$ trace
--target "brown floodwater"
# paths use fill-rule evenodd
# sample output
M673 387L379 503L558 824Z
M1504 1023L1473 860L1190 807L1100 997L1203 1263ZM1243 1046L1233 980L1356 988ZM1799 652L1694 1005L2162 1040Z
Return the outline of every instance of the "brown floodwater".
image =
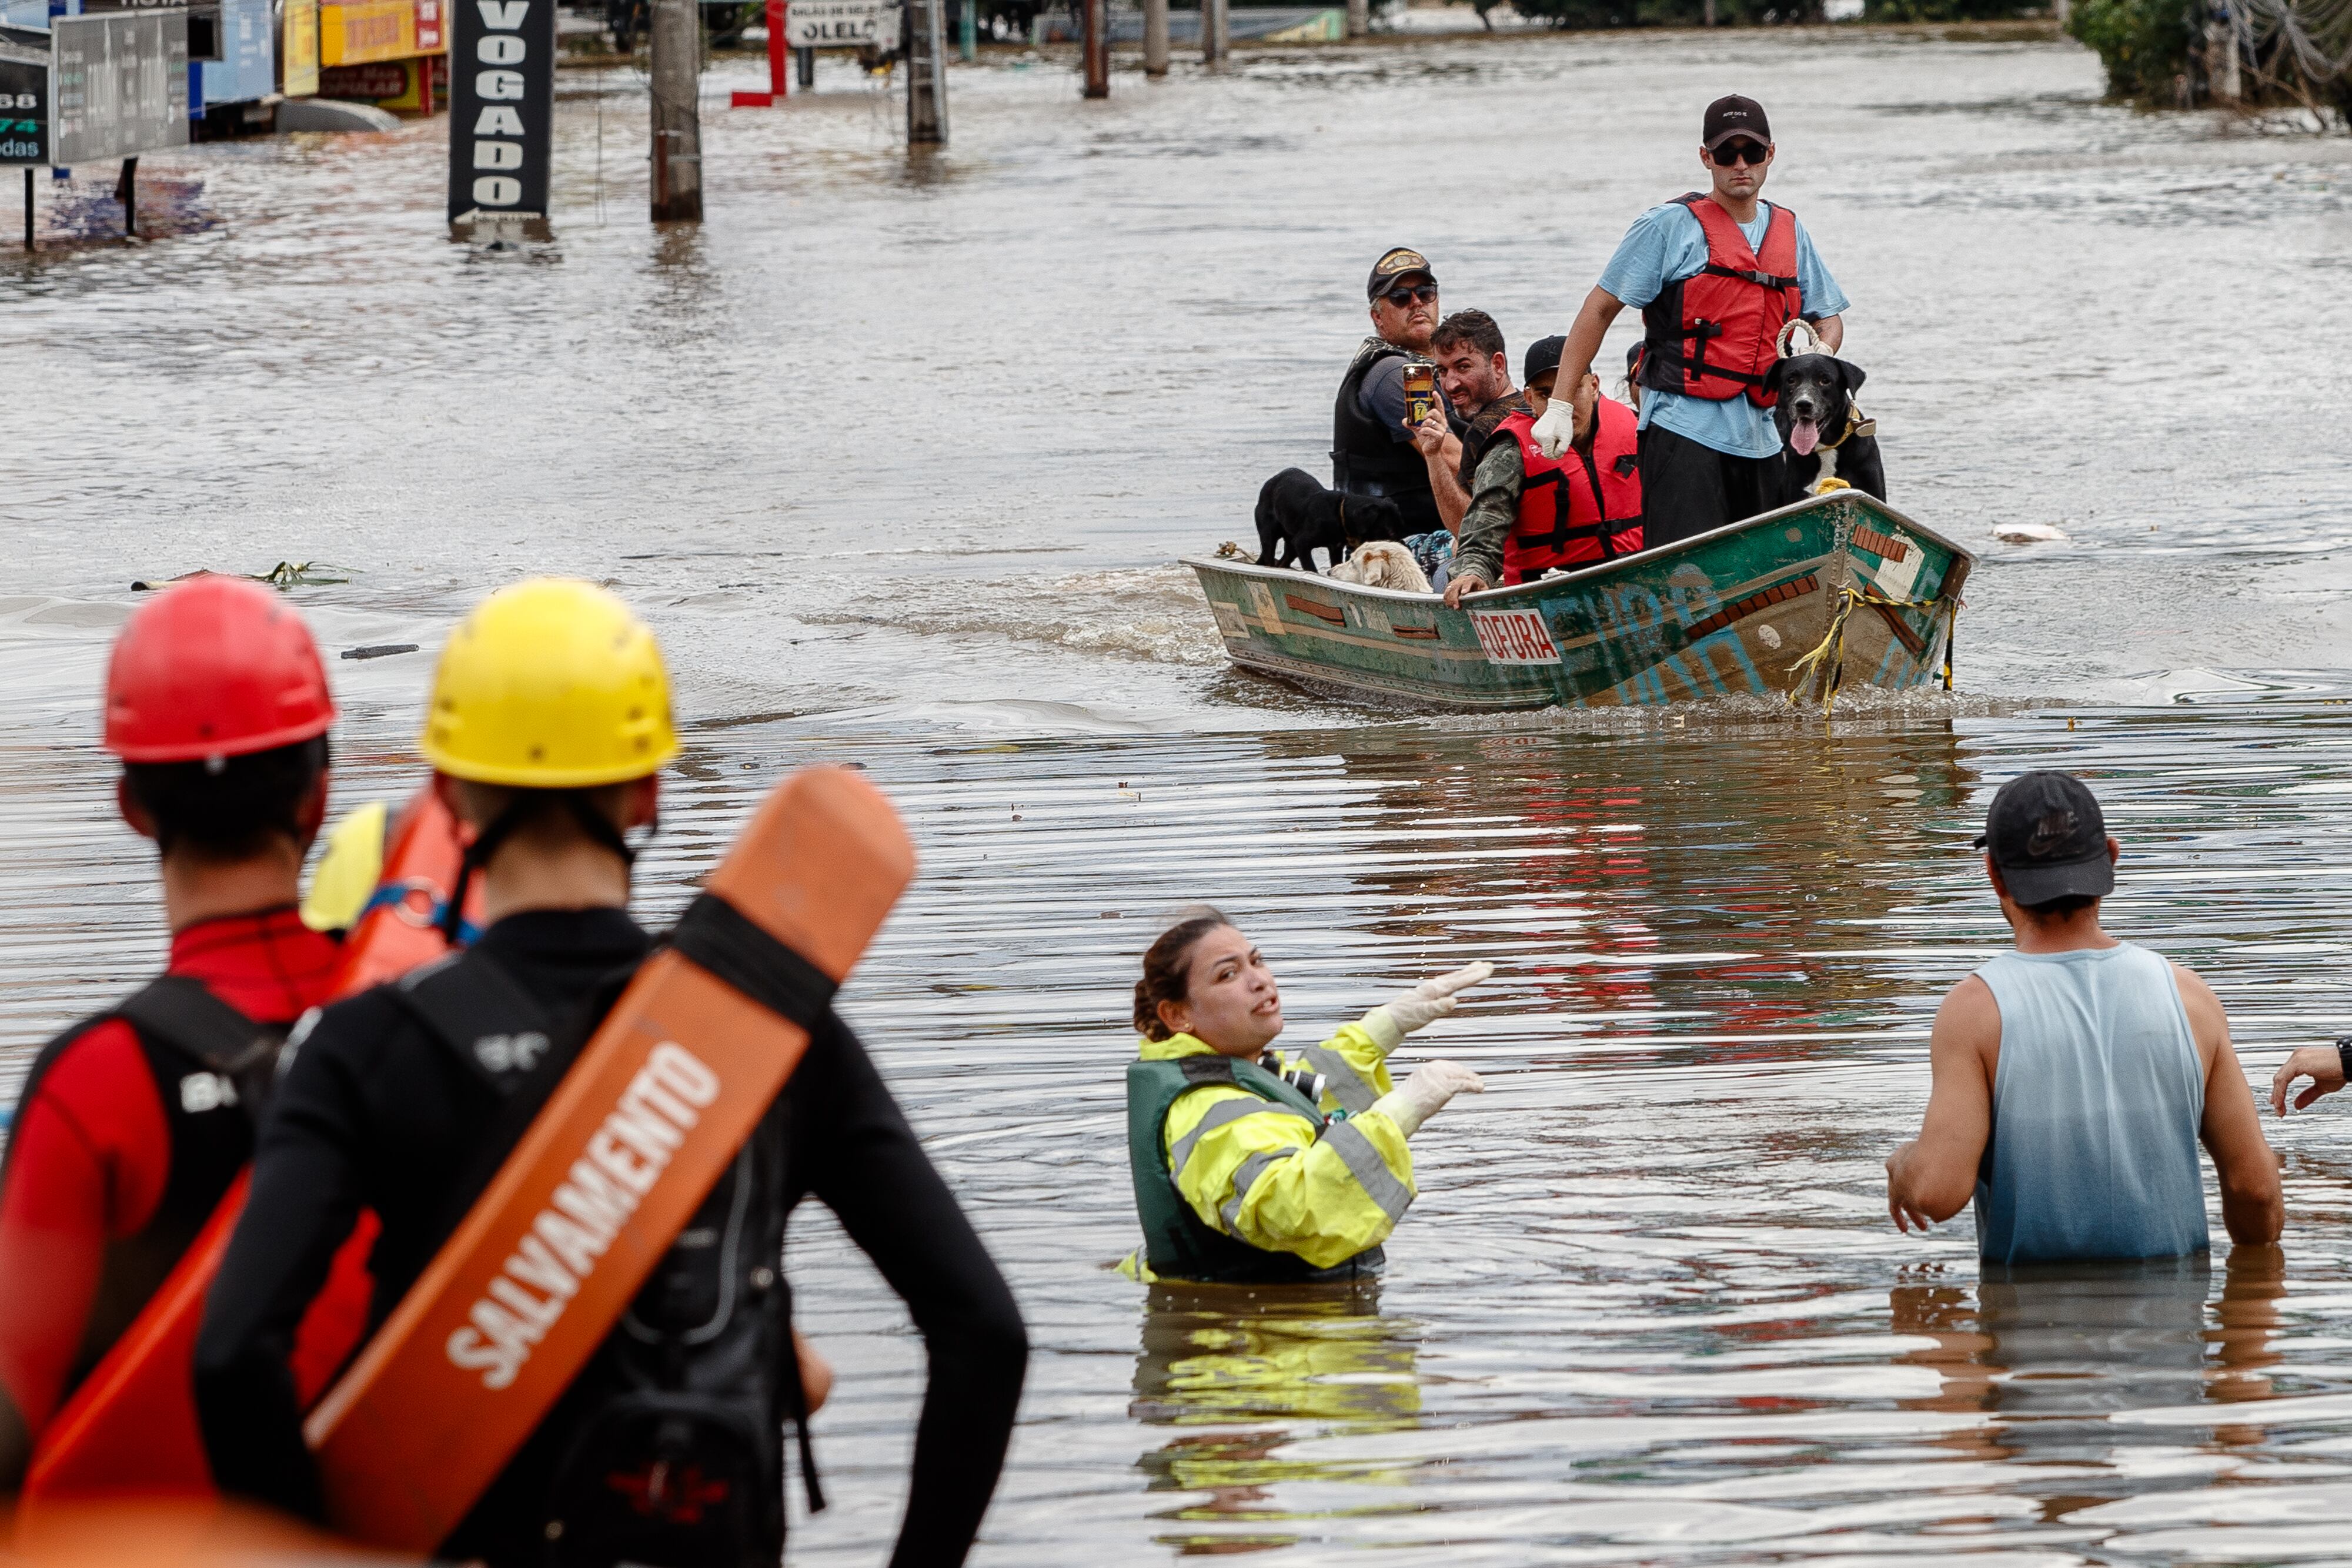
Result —
M330 650L436 641L488 585L541 570L609 580L650 617L672 655L689 747L640 885L658 920L784 768L856 761L906 812L924 872L843 1002L1015 1285L1036 1342L1021 1429L976 1562L1022 1568L1255 1553L1273 1563L1726 1563L1954 1557L2013 1564L2340 1561L2352 1516L2352 1104L2278 1125L2291 1213L2284 1246L2157 1267L1980 1279L1967 1219L1906 1239L1885 1220L1880 1161L1916 1124L1936 999L2004 938L1967 841L2000 779L2034 765L2091 776L2126 852L2110 924L2211 979L2252 1074L2352 1019L2346 464L2352 147L2275 122L2102 107L2095 62L2074 46L1836 33L1505 39L1247 55L1227 77L1120 75L1108 105L1082 105L1066 60L953 72L955 148L910 164L892 100L827 63L824 94L779 112L708 113L711 220L698 233L644 225L641 82L566 78L553 244L493 255L441 237L439 128L197 148L142 164L184 232L136 247L96 240L103 204L51 192L52 247L0 262L0 353L17 412L0 444L1 662L0 1100L44 1035L116 993L163 949L148 862L111 817L92 695L131 580L310 559L346 580L295 590ZM1264 476L1318 457L1370 256L1411 242L1519 345L1562 324L1633 213L1688 183L1697 107L1733 88L1765 99L1784 152L1772 190L1803 214L1843 284L1898 506L1985 553L1959 632L1961 693L1801 714L1767 705L1464 720L1336 704L1230 672L1179 554L1242 535ZM1484 956L1498 976L1401 1056L1453 1055L1488 1076L1416 1140L1421 1191L1377 1291L1322 1295L1146 1291L1107 1269L1134 1243L1119 1107L1135 959L1171 908L1206 897L1236 915L1271 956L1300 1042L1428 972ZM789 1247L804 1324L844 1374L816 1431L835 1508L795 1527L795 1562L872 1563L895 1528L923 1363L901 1308L814 1207ZM342 803L410 789L423 653L336 663ZM2008 548L1988 535L2003 519L2058 524L2066 543Z

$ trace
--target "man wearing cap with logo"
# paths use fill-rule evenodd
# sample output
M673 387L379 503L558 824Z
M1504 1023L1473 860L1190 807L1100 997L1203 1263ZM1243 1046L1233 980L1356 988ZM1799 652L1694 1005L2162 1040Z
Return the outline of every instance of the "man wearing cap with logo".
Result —
M1997 792L1978 845L2015 944L1948 992L1930 1032L1933 1086L1920 1134L1887 1160L1889 1213L1904 1231L1953 1217L1973 1197L1980 1259L1996 1264L2178 1256L2207 1249L2209 1239L2197 1149L2201 1141L2217 1174L2224 1223L2233 1242L2273 1243L2284 1226L2278 1160L2268 1146L2218 998L2194 973L2103 931L2099 915L2120 851L2089 788L2065 773L2035 770L2009 782Z
M1424 256L1410 248L1395 247L1380 256L1368 279L1369 315L1375 332L1360 345L1344 376L1334 402L1333 488L1349 494L1380 496L1395 501L1411 535L1444 528L1431 478L1431 466L1451 467L1459 461L1459 445L1452 437L1437 455L1425 458L1406 419L1403 372L1408 364L1430 364L1429 349L1440 319L1438 286Z
M1596 380L1588 374L1588 397L1570 450L1559 462L1545 457L1530 434L1547 408L1567 404L1554 396L1563 338L1553 336L1531 344L1525 356L1526 408L1501 418L1477 456L1469 507L1460 524L1460 538L1444 592L1447 604L1458 607L1465 594L1533 580L1556 567L1573 567L1638 552L1643 547L1643 507L1634 411L1598 393Z
M0 1494L18 1491L33 1446L58 1408L131 1323L193 1240L251 1154L256 1119L288 1026L327 996L338 965L337 945L305 925L298 912L299 868L323 819L333 706L314 642L291 604L252 581L206 575L173 586L141 607L117 638L107 674L103 746L122 762L113 796L124 822L154 843L170 951L164 975L52 1041L35 1061L19 1100L0 1178Z
M1712 185L1651 209L1634 223L1577 315L1562 354L1562 384L1580 386L1615 316L1629 303L1643 310L1645 338L1640 373L1641 465L1648 545L1668 544L1759 513L1778 504L1783 459L1764 378L1778 356L1780 328L1793 316L1813 320L1826 352L1840 347L1846 299L1791 212L1759 200L1776 151L1764 110L1754 99L1736 95L1716 99L1704 117L1700 154ZM1535 432L1546 455L1557 459L1571 443L1575 415L1564 398Z

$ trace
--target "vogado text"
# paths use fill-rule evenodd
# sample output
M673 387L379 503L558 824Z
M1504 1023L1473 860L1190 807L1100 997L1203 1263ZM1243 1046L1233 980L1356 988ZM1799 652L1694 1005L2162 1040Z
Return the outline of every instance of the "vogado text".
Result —
M446 1343L446 1357L459 1368L480 1371L484 1387L497 1391L510 1385L655 1184L722 1086L710 1066L673 1041L656 1046L508 1258Z
M472 168L477 172L472 183L473 200L484 208L514 208L523 200L524 189L519 172L523 168L525 127L520 107L526 97L526 77L520 68L528 57L528 42L521 29L533 0L475 0L485 31L475 39L475 89L480 103L473 128Z

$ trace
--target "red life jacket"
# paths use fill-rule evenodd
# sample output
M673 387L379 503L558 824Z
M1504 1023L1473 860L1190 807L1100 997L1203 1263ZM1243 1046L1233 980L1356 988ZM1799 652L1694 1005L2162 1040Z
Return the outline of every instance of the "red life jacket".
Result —
M1517 441L1526 470L1517 523L1506 541L1502 579L1507 585L1530 580L1550 568L1587 563L1637 552L1643 549L1642 498L1636 414L1625 405L1604 396L1597 402L1595 432L1589 450L1570 449L1559 462L1546 458L1531 434L1536 416L1525 412L1511 414L1496 427Z
M1646 335L1639 381L1646 387L1720 402L1744 393L1759 407L1771 407L1778 399L1762 389L1765 376L1778 357L1778 337L1783 324L1801 312L1795 218L1788 209L1771 204L1763 245L1752 249L1736 221L1713 199L1696 192L1675 199L1700 223L1707 243L1707 262L1697 275L1667 285L1643 311Z

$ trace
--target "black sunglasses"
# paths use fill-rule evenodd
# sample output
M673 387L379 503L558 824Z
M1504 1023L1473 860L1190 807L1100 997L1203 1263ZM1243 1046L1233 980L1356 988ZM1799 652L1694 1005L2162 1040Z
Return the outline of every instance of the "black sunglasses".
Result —
M1724 144L1710 154L1714 162L1721 166L1741 163L1762 164L1769 156L1770 149L1764 144L1750 141L1740 141Z
M1382 298L1392 306L1401 308L1413 303L1433 304L1439 298L1439 289L1433 283L1418 286L1405 286L1390 290Z

